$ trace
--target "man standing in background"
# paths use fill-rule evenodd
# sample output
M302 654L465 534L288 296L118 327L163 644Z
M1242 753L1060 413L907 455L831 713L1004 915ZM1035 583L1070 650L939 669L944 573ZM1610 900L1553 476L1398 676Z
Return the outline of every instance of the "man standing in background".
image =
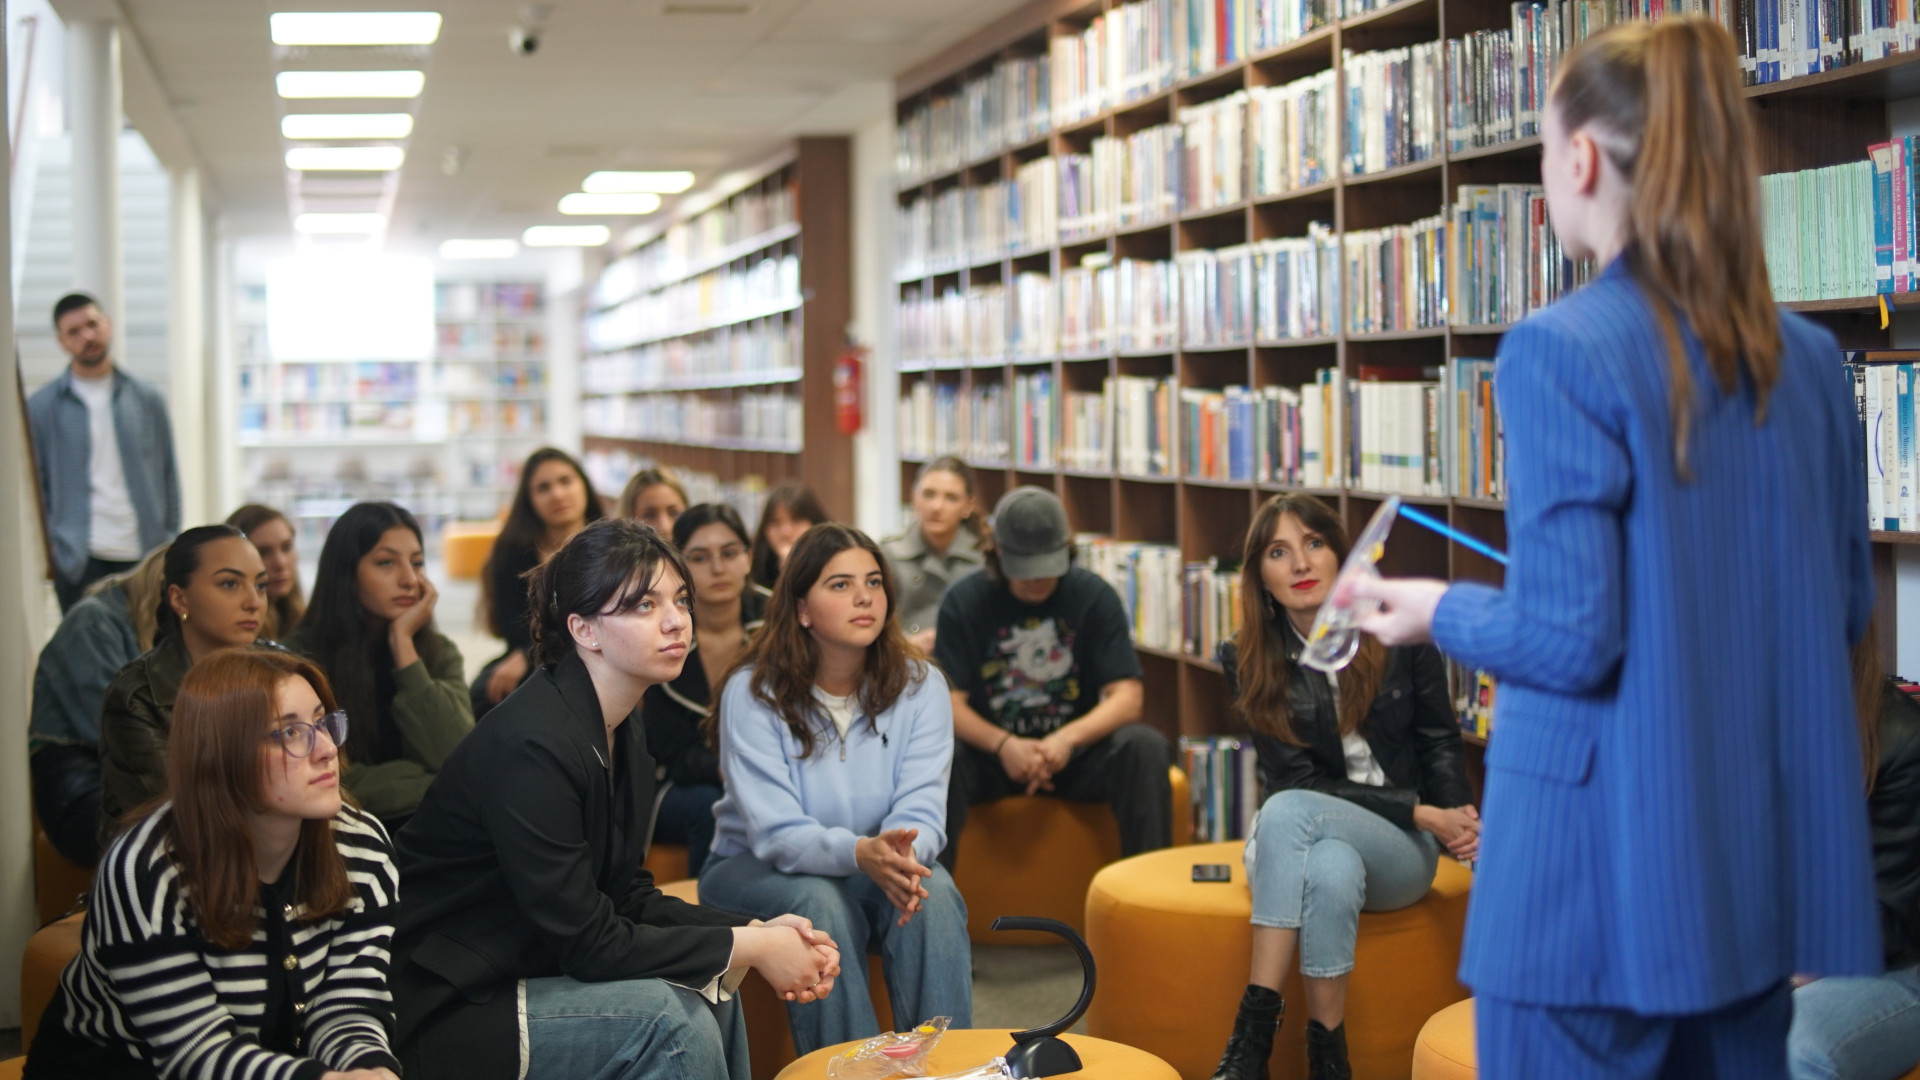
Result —
M164 399L154 388L117 369L111 357L112 322L93 297L77 292L59 299L52 314L60 346L72 359L68 370L30 396L27 414L36 458L37 476L52 546L56 589L63 612L79 600L90 582L132 567L144 552L171 538L180 528L180 495L170 426Z

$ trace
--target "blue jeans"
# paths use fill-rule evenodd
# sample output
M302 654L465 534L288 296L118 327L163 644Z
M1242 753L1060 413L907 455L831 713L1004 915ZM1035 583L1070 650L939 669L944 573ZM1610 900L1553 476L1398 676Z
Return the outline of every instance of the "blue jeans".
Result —
M895 925L899 914L876 883L860 872L845 878L782 873L749 854L709 860L699 882L703 905L768 919L789 912L806 917L838 943L842 955L841 974L827 1000L807 1005L788 1004L790 1025L797 1052L802 1056L818 1048L877 1035L880 1031L868 991L866 961L870 943L877 945L896 1024L905 1027L935 1016L950 1016L955 1029L971 1027L971 957L964 903L946 869L937 865L924 884L930 895L905 928Z
M1245 860L1252 893L1252 923L1257 926L1299 930L1300 972L1314 978L1335 978L1352 971L1360 911L1391 911L1418 902L1431 886L1437 866L1438 844L1429 833L1401 829L1376 814L1342 798L1299 788L1274 793L1262 806L1246 846Z
M1615 1008L1547 1006L1506 1001L1482 994L1474 999L1480 1080L1786 1080L1785 1034L1794 1004L1785 980L1768 991L1710 1012L1684 1015L1648 1015Z
M671 784L662 795L655 822L653 841L685 845L688 850L688 875L697 879L708 854L715 831L713 807L724 793L719 786Z
M654 978L590 983L562 976L525 980L521 1020L525 1024L529 1062L525 1080L749 1080L750 1070L744 1025L736 1000L712 1006L698 993Z
M1788 1038L1789 1069L1794 1080L1893 1080L1920 1063L1920 966L1894 970L1878 978L1850 977L1822 978L1793 991L1793 1019Z

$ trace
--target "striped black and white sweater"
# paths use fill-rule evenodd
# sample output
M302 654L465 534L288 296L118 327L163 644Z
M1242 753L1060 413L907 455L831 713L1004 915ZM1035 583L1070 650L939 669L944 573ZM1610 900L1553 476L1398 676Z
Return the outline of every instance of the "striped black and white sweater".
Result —
M334 837L356 894L347 911L331 919L286 924L287 955L271 954L264 925L244 951L229 952L204 939L192 916L178 870L170 857L162 825L172 809L168 803L117 840L104 856L92 887L80 953L61 976L68 1030L97 1044L123 1049L167 1080L214 1080L235 1076L259 1080L318 1080L325 1071L399 1066L388 1045L393 1012L387 981L398 875L385 829L370 815L345 806L334 820ZM292 984L301 1056L264 1049L259 1043L272 980L296 971Z

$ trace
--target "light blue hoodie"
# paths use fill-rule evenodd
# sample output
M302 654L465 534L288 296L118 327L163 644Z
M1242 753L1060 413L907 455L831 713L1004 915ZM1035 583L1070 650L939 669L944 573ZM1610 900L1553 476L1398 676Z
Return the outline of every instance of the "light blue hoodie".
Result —
M719 757L727 794L715 805L716 831L711 853L715 859L750 853L782 873L845 877L858 872L854 851L857 839L898 828L916 828L915 857L929 867L945 845L945 809L954 740L950 692L944 675L927 663L915 663L916 676L896 702L870 723L864 711L857 712L844 743L823 710L815 710L816 739L813 754L801 760L798 741L772 708L755 699L749 686L753 667L744 667L727 680L720 698Z

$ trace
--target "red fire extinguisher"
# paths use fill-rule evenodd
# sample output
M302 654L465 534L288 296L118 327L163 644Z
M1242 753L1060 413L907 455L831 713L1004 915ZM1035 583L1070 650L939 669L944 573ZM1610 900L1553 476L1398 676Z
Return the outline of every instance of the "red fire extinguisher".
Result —
M859 432L864 425L863 410L862 368L865 349L857 346L851 346L834 364L833 375L837 428L842 435L850 436Z

